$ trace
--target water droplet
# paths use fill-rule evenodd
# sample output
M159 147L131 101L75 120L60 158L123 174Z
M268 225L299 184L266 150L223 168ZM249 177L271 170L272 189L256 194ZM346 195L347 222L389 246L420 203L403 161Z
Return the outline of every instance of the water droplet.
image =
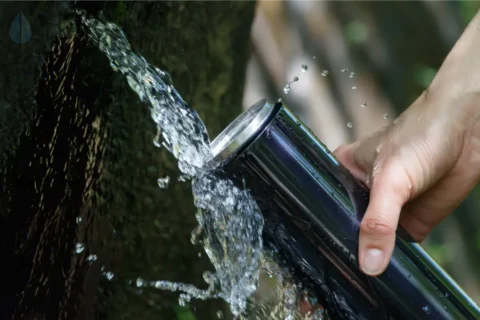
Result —
M352 128L353 126L352 122L348 122L347 125L348 128Z
M316 60L316 56L313 56L313 59Z
M449 293L447 292L446 291L444 295L447 299L449 297Z
M430 306L426 305L421 309L427 314L431 314L431 310Z
M285 94L288 94L289 93L291 89L291 85L293 82L297 82L299 80L298 76L295 76L293 80L287 83L283 90Z
M355 74L354 72L351 72L349 76L349 78L354 78Z
M157 181L158 184L160 188L164 189L168 187L170 181L170 177L168 176L164 177L166 178L159 178Z
M302 68L302 72L306 72L308 69L308 65L303 64L301 68Z
M271 131L269 127L266 132L266 138L269 139L271 138Z
M182 307L185 306L186 302L185 304L185 301L183 297L180 297L178 301L180 307L181 305Z
M156 146L154 147L160 148L162 146L161 135L161 130L159 130L161 129L157 130L157 133L153 141L153 144Z
M79 224L83 221L82 217L78 216L76 219L76 223Z
M219 310L216 314L217 314L217 318L219 319L223 319L223 312Z
M17 44L24 44L30 41L32 34L31 26L29 22L21 10L14 19L10 26L9 35L12 41Z
M202 253L200 251L198 254L198 257L202 257Z
M177 181L182 182L184 182L188 180L189 176L187 175L180 175L177 179Z
M95 254L91 254L87 257L87 261L89 262L93 262L97 260L97 256Z
M279 103L282 103L283 102L282 98L280 98L276 101Z
M354 86L353 85L352 90L356 90L357 88L358 87Z
M104 274L107 279L108 281L109 279L109 281L113 279L114 275L114 273L109 271L108 272L104 272L106 273Z
M166 148L169 152L173 153L173 151L170 145L170 144L165 141L163 141L162 144L162 146Z
M341 72L343 73L348 72L348 69L342 69Z
M82 243L77 243L75 247L75 251L78 255L79 254L82 252L83 252L84 248L84 244Z
M194 246L195 245L197 244L199 239L203 232L203 228L199 226L197 226L191 233L191 242Z
M136 286L138 287L142 287L144 283L143 279L141 278L137 278L136 282Z
M388 114L384 114L383 117L384 119L388 119L389 118Z
M321 73L322 76L326 77L329 73L329 71L327 70L323 70Z
M362 103L361 106L363 108L365 108L367 105L367 103Z

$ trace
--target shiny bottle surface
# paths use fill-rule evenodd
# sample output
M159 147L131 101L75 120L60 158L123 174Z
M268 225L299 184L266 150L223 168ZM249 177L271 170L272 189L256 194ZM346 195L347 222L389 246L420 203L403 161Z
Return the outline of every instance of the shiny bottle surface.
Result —
M480 319L480 309L458 286L425 252L419 245L413 242L400 227L397 231L396 245L391 262L385 272L379 277L367 277L360 272L357 259L359 225L368 204L368 190L350 174L300 120L280 102L272 106L265 101L260 101L234 121L212 144L216 163L220 165L224 173L245 184L256 200L264 216L265 221L264 236L266 243L278 249L280 258L289 265L304 284L311 285L321 301L325 304L333 319Z

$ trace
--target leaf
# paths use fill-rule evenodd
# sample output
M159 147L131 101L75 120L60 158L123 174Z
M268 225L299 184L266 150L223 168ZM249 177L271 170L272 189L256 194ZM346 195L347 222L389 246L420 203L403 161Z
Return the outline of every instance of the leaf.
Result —
M30 41L32 34L31 26L29 22L21 10L14 19L10 27L9 31L9 35L12 41L17 44L24 44Z

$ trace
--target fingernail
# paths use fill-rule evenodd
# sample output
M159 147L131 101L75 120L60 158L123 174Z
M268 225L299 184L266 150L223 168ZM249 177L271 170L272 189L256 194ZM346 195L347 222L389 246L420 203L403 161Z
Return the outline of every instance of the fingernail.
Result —
M378 274L382 271L383 267L383 263L384 257L383 253L381 250L374 248L370 248L372 249L367 249L364 253L361 267L362 267L363 272L364 272L369 275L373 276Z

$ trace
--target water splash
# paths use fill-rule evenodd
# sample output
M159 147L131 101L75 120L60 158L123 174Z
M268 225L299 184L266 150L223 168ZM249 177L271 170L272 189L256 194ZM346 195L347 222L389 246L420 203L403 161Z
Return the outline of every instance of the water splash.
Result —
M325 310L323 309L316 309L312 315L311 320L324 320L325 318Z
M88 29L88 35L103 53L109 58L112 69L125 75L129 85L139 96L141 101L149 105L152 117L161 133L164 145L178 159L180 171L193 176L212 158L207 130L196 112L186 104L174 88L169 74L150 64L141 56L134 53L122 30L117 25L87 17L84 11L78 10L84 24Z
M307 288L292 275L286 265L279 264L273 255L268 256L264 256L262 274L262 278L268 278L269 288L269 292L266 296L260 292L257 294L262 296L256 305L252 307L251 313L249 313L249 319L301 320L323 320L325 310L323 306L319 304L318 300L314 293Z
M323 70L321 73L322 76L326 77L329 73L329 71L327 70Z
M180 178L186 181L191 178L195 205L198 209L196 216L199 225L192 234L193 242L200 239L209 258L217 273L204 273L204 280L209 285L207 290L201 290L192 285L162 281L154 281L149 284L157 289L181 292L179 302L183 304L193 299L222 298L230 304L230 309L234 315L239 315L245 310L248 297L256 290L259 274L261 253L263 248L262 238L263 218L255 202L247 192L238 188L229 180L221 179L205 168L213 157L207 132L197 113L185 103L173 86L170 76L165 72L149 64L144 58L133 51L122 30L114 24L90 17L83 10L77 10L89 36L102 52L109 58L111 67L126 76L129 85L138 95L143 102L149 105L152 118L157 125L158 133L154 141L155 146L162 145L178 159L178 167L183 174ZM104 273L110 281L113 277L113 273ZM148 282L142 280L142 287ZM296 76L292 82L299 81Z
M365 108L367 105L366 101L365 103L362 103L361 106L363 108Z
M303 64L301 67L302 71L302 72L306 72L308 69L308 65Z
M260 214L256 204L247 191L237 188L232 181L219 179L209 173L205 173L193 181L194 199L195 206L204 210L198 210L196 217L202 227L201 239L208 257L217 269L217 279L222 288L219 296L225 300L234 304L237 313L246 308L246 298L256 290L260 266L260 261L263 245L262 240L263 218Z
M353 128L353 123L352 122L348 122L347 125L348 128Z

